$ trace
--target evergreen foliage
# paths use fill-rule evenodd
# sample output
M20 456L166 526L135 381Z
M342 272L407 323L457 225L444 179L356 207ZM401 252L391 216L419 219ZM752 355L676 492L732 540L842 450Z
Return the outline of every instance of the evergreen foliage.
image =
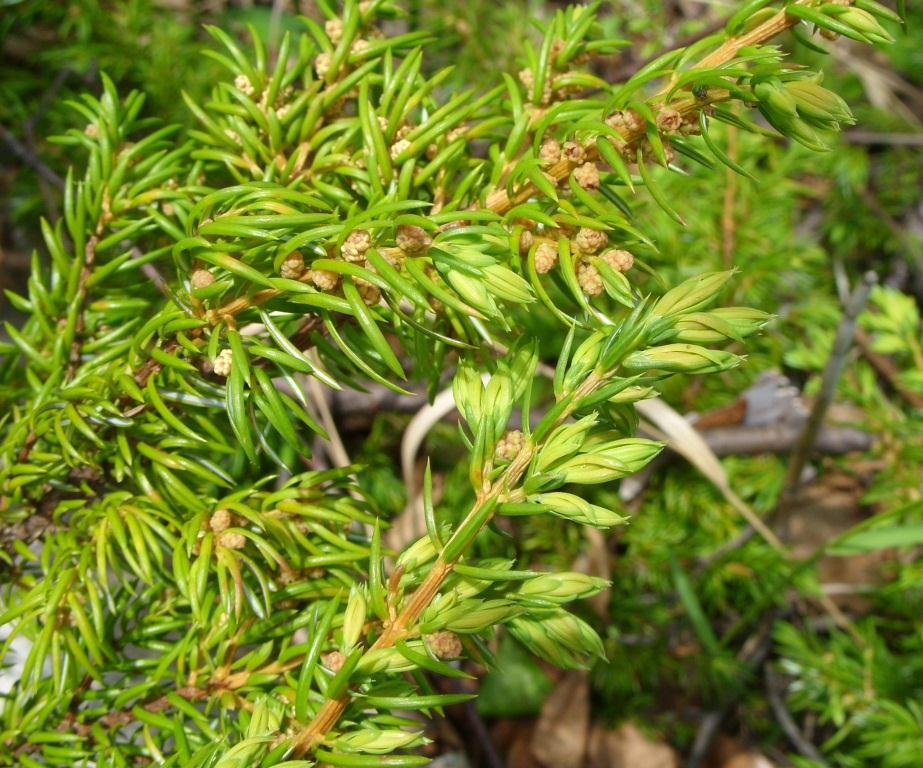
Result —
M217 27L206 55L228 71L206 99L184 96L195 125L186 129L145 116L140 92L120 96L111 80L73 105L87 123L56 140L86 158L66 179L62 220L41 223L48 259L34 258L27 293L8 298L27 318L0 348L0 504L5 581L0 622L32 641L20 679L3 704L0 759L11 765L309 766L419 765L423 732L410 710L432 715L469 695L435 693L427 675L464 676L454 659L493 660L488 640L501 625L533 654L562 667L587 667L607 652L595 630L566 605L599 592L607 583L575 572L523 570L514 559L479 555L477 542L500 516L550 516L599 529L622 525L625 517L593 495L595 486L635 473L658 455L660 443L636 437L636 402L652 396L673 374L716 374L738 367L743 357L722 348L758 332L771 318L759 309L719 306L734 273L716 270L676 280L658 270L658 215L695 227L694 203L670 194L675 172L691 166L758 174L730 156L714 126L723 123L768 142L770 130L817 151L852 117L842 98L822 85L819 73L793 64L772 40L790 29L808 46L823 35L884 44L898 15L876 3L746 2L718 33L654 59L623 83L608 83L589 64L625 43L600 37L593 6L556 12L518 74L492 72L476 87L444 93L449 69L427 74L424 30L385 36L378 23L401 12L379 0L328 10L325 26L305 18L303 34L286 34L273 57L255 32L248 51ZM388 521L351 468L305 471L314 439L329 437L307 381L334 389L380 385L402 394L413 380L434 396L451 373L472 502L464 511L434 504L429 471L424 482L425 536L396 553L381 541ZM920 356L906 308L869 322L880 349ZM706 645L717 644L679 566L670 575ZM793 664L809 665L811 646L782 628L778 635ZM922 720L909 704L892 719L911 735ZM824 697L820 682L796 700L800 707Z

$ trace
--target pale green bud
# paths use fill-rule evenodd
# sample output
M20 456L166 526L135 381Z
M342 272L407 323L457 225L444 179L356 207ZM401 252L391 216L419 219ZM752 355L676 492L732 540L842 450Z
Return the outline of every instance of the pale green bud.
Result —
M424 631L433 631L445 626L450 622L465 615L470 609L470 602L464 599L456 588L446 593L438 595L422 613L420 621L420 625Z
M343 631L343 645L345 649L351 649L359 641L365 622L367 607L366 599L361 589L353 586L351 590L344 616Z
M483 273L485 277L487 288L494 295L515 303L527 303L533 301L531 286L521 277L509 269L498 264L494 264L484 268Z
M745 337L761 329L771 320L773 316L758 309L746 307L724 307L713 310L710 314L729 324L741 338Z
M451 590L445 596L452 596L454 601L459 603L484 591L493 583L490 579L466 576L457 580ZM496 573L498 578L514 566L515 560L499 558L487 558L478 561L478 568ZM456 570L455 577L460 576Z
M837 130L840 122L853 122L844 102L815 82L807 80L783 83L776 78L753 85L753 93L757 98L760 111L773 126L783 134L816 151L822 151L830 149L814 129Z
M628 466L631 472L639 471L663 449L663 443L642 438L621 438L621 439L599 442L588 446L587 451L599 455L606 455L618 458Z
M605 291L611 298L627 307L633 307L634 301L630 282L624 274L599 257L593 257L590 262L597 269L601 277Z
M653 307L652 314L667 317L679 315L700 310L714 301L732 275L733 271L704 273L686 281L667 292Z
M600 657L604 656L602 644L599 637L590 625L573 615L560 609L542 622L549 635L572 648L581 648Z
M758 101L761 108L767 115L767 119L784 121L788 118L794 118L797 113L797 103L792 95L788 93L783 83L776 78L764 80L753 85L753 92Z
M600 592L608 586L609 582L603 579L576 572L567 572L554 574L544 574L524 582L516 596L532 601L559 603L563 603L578 599L584 599Z
M496 304L490 295L483 280L455 270L448 270L445 275L447 281L465 303L489 315L497 315L499 311Z
M529 497L529 501L537 502L546 510L558 516L578 523L600 528L607 528L626 523L628 519L610 510L593 504L576 495L563 492L549 492L539 494Z
M830 147L811 125L800 119L795 119L785 127L784 132L787 135L813 151L828 151Z
M357 672L366 675L381 673L396 674L416 670L416 665L405 657L395 648L379 648L366 651L357 665ZM413 644L408 645L418 652L425 652L421 643L417 643L418 648Z
M561 643L572 649L581 649L584 653L605 659L605 652L601 640L597 634L586 622L567 612L561 611L543 621L544 626L549 635Z
M754 13L747 15L745 20L739 30L736 31L735 34L744 34L759 26L777 13L776 7L766 7L754 12ZM742 8L748 8L745 4Z
M609 398L608 402L616 404L631 403L657 396L658 392L653 387L630 386Z
M467 423L475 430L483 412L484 385L481 377L471 366L463 365L458 368L453 381L453 391L455 403L460 413Z
M740 356L721 350L713 350L690 344L668 344L634 352L625 358L623 365L628 370L646 371L651 370L666 372L705 373L719 372L738 366L742 360Z
M730 307L713 310L709 312L693 313L684 316L676 322L673 338L681 342L690 342L698 344L718 343L730 339L739 340L756 332L768 322L771 316L759 310L742 307Z
M464 600L457 589L453 589L437 595L430 604L430 608L435 609L433 611L452 610Z
M222 756L221 761L223 768L244 768L259 763L265 752L266 737L262 734L258 736L253 736L242 741L232 747Z
M561 465L559 469L562 474L562 483L597 484L611 481L631 474L626 465L616 458L591 454L579 454Z
M436 557L436 550L432 540L428 534L419 539L402 552L397 560L397 566L403 567L405 571L410 571L432 560Z
M460 616L445 624L445 628L453 632L462 633L474 633L508 620L514 615L519 612L519 608L514 607L506 600L472 600L460 607L465 609Z
M662 450L663 445L657 442L639 438L630 438L596 445L591 447L592 452L581 453L569 459L559 466L558 470L563 473L564 483L595 484L611 481L639 471Z
M547 634L543 630L543 625L538 619L518 618L510 622L509 629L513 636L533 653L543 659L561 668L582 667L583 660L567 648L561 646Z
M271 708L269 699L258 699L253 709L250 721L247 727L246 737L258 737L262 736L266 733L277 729L282 719L281 712L277 711L276 706L276 701Z
M544 445L537 457L534 469L539 472L552 468L560 461L570 457L582 447L589 431L596 423L597 418L594 412L576 422L562 425L554 430L546 440Z
M597 365L602 347L606 337L602 332L596 331L583 341L573 354L567 372L564 377L563 384L565 390L569 390L584 379Z
M763 81L753 85L753 92L757 99L759 110L771 125L785 135L790 135L792 126L800 121L798 117L797 103L793 95L788 92L783 83L776 78L767 81Z
M519 401L528 387L532 385L539 357L537 341L519 346L507 354L504 362L508 364L509 373L513 386L513 401Z
M475 274L478 270L496 263L495 259L476 246L454 244L450 251L440 247L434 247L430 249L430 253L434 258L435 263L441 268L452 269L460 271L466 271L471 274ZM448 247L447 242L442 245Z
M825 88L811 80L800 80L788 83L788 90L796 99L799 115L806 120L819 122L820 126L838 127L840 123L852 124L854 120L847 104L839 95Z
M381 730L370 728L362 728L362 729L349 732L337 738L332 744L341 750L353 752L362 752L370 754L386 754L402 748L406 748L424 742L422 734L413 732L394 729L386 730Z
M505 431L513 405L513 390L511 378L499 370L489 381L486 388L484 402L487 406L489 421L493 421L494 437L496 440Z
M586 668L594 657L604 658L604 650L601 640L589 625L560 608L535 617L519 617L512 620L509 625L511 633L530 650L551 663L563 668Z
M881 43L890 43L895 40L882 26L876 18L866 10L851 6L842 6L842 10L837 9L833 14L838 16L838 20L846 24L870 41Z

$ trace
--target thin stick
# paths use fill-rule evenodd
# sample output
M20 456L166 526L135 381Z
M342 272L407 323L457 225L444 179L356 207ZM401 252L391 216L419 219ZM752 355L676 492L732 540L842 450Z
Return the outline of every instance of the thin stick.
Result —
M328 440L324 441L326 450L331 461L338 468L349 467L351 461L340 436L326 397L325 391L318 380L312 376L305 376L306 383L310 393L311 399L323 426L328 435ZM312 349L308 356L315 365L320 365L320 360L316 350Z
M9 148L13 155L37 172L41 178L59 189L63 188L64 182L62 178L41 160L33 150L20 141L4 126L0 124L0 138Z
M481 764L485 768L504 768L504 763L499 755L486 725L473 701L469 700L462 703L446 707L446 712L450 719L455 721L455 727L463 736L470 737L464 745L466 753L475 765ZM469 693L458 681L451 678L438 678L434 675L428 675L434 685L451 694Z
M789 741L801 755L805 756L823 766L829 765L815 746L804 737L784 703L781 691L782 685L780 679L768 664L764 672L765 684L767 695L771 708L776 719Z
M849 144L864 145L910 146L914 147L923 146L923 133L885 133L854 130L842 133L842 141Z
M838 328L832 351L823 374L821 389L789 460L777 511L784 512L791 507L792 502L800 487L802 471L815 444L818 433L831 403L849 351L852 345L858 317L865 305L872 287L877 281L877 275L873 272L867 272L854 290L845 309L845 314Z
M699 725L695 740L685 763L685 768L699 768L709 751L723 721L744 692L747 673L756 671L769 654L772 644L772 632L777 616L777 608L771 608L766 614L755 634L746 641L737 655L738 660L744 664L747 671L738 678L721 705L705 714Z

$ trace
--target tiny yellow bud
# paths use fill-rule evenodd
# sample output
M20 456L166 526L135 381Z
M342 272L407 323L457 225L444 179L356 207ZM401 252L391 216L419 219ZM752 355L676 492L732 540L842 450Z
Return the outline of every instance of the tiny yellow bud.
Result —
M354 282L361 298L367 305L372 306L378 304L381 296L381 291L377 286L367 281L360 278L354 278Z
M248 96L252 96L255 90L254 87L247 76L243 74L240 74L235 77L234 86L243 93Z
M332 651L332 652L321 654L320 660L324 667L335 673L341 669L346 659L345 655L339 651Z
M580 251L586 254L592 254L597 252L601 248L605 246L608 241L608 237L605 232L584 227L581 227L578 231L574 239L574 243Z
M674 109L667 107L661 108L656 117L656 123L658 130L667 133L673 133L679 130L683 122L683 118L680 112Z
M402 138L395 142L390 149L390 155L392 159L396 159L401 154L411 146L411 142Z
M338 43L342 37L343 28L343 24L341 20L337 18L330 19L325 22L325 31L331 42Z
M353 230L347 237L343 243L340 250L341 254L345 260L355 263L362 262L366 253L370 247L372 242L371 236L369 232L365 230Z
M415 225L401 225L397 228L396 237L396 243L399 249L407 254L413 254L425 250L431 243L431 239L423 228Z
M606 120L607 125L624 133L634 133L643 132L645 125L643 118L635 111L630 109L613 112Z
M558 258L558 251L556 247L549 243L541 243L536 250L535 259L535 263L536 271L540 274L544 274L550 271L557 264Z
M215 276L208 270L200 268L193 270L190 281L193 289L199 289L207 287L215 282Z
M462 650L462 645L458 636L453 632L442 630L426 636L426 642L428 647L437 658L444 659L452 659L460 657Z
M614 269L620 272L625 272L631 269L634 263L634 256L628 251L620 249L609 249L602 253L600 258L606 263Z
M326 78L332 63L332 55L327 52L322 52L314 59L314 67L318 77L322 79Z
M520 254L526 254L531 247L534 241L534 236L530 230L525 229L520 233L519 242L519 250Z
M337 286L339 278L336 272L325 270L311 270L311 279L316 287L323 291L333 291Z
M238 532L228 531L224 531L219 535L218 540L219 545L228 549L241 550L246 544L246 537L242 534Z
M232 351L229 349L223 349L214 361L213 365L213 369L216 375L226 377L230 374L232 367Z
M600 176L599 171L595 163L587 162L579 166L574 171L574 177L577 182L582 188L590 190L598 189L600 185Z
M506 433L498 442L495 449L495 454L498 459L502 461L511 461L519 455L525 444L525 435L519 430L511 430Z
M215 511L211 516L209 520L209 526L215 533L220 533L230 527L232 520L230 512L226 509L221 508Z
M560 143L552 138L544 140L539 150L539 159L543 165L552 165L556 163L560 160L562 151Z
M283 278L292 279L297 279L301 276L305 269L303 257L299 251L294 251L287 256L280 266L280 273Z
M575 141L567 141L563 146L562 151L563 157L573 164L583 164L586 160L586 152L583 146L579 143Z
M595 296L601 294L604 290L604 284L598 270L592 264L581 262L577 267L577 280L582 290L589 296Z

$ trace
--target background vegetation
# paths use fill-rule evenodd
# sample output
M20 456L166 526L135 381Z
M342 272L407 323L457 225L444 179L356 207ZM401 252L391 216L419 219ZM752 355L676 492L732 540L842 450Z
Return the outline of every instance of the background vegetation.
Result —
M433 753L465 752L471 764L550 765L617 764L610 755L641 749L632 765L713 765L758 766L758 753L781 765L912 767L923 756L923 485L923 350L919 307L923 299L923 133L923 19L910 7L907 31L882 52L841 41L823 61L826 86L846 97L859 121L828 153L816 154L789 140L766 140L724 125L718 135L732 161L758 174L758 184L732 172L691 169L664 177L663 192L686 221L682 226L655 204L642 213L660 248L646 266L669 286L696 273L737 267L740 271L722 302L758 308L777 316L765 333L746 342L747 365L700 381L677 375L664 384L664 398L680 413L704 415L700 424L732 431L747 419L745 394L766 371L782 371L796 389L769 406L769 425L789 424L793 413L812 408L850 290L870 270L879 276L837 385L829 425L851 427L861 449L843 452L841 442L810 457L808 481L771 521L794 554L781 553L759 536L738 538L747 527L717 482L674 454L659 464L632 494L603 484L590 501L631 516L631 524L606 538L589 537L551 516L524 518L478 542L483 557L518 556L522 566L577 567L612 580L611 589L577 609L604 639L606 657L587 675L552 671L507 635L496 648L500 666L484 674L478 703L451 708L448 722L433 726ZM312 3L130 0L126 2L6 0L0 4L0 280L5 288L23 291L34 250L42 251L38 217L60 215L62 182L75 149L50 139L86 122L66 104L85 91L101 93L100 71L108 73L123 94L136 87L149 94L144 113L190 124L191 116L177 95L181 88L200 101L220 76L217 62L201 55L207 22L243 38L250 23L272 50L301 14L321 18ZM539 34L528 19L554 14L554 2L432 2L409 2L409 28L430 30L438 48L426 66L456 65L440 88L497 79L498 66L513 72ZM604 31L634 43L598 64L598 76L620 81L658 52L712 29L736 9L719 3L611 0L600 7ZM399 464L401 437L414 414L387 402L379 409L341 415L345 450L366 468L359 481L377 508L396 520L409 500ZM758 440L745 453L730 451L721 462L731 490L761 515L776 510L786 483L787 450L765 450ZM467 457L453 424L437 424L425 438L437 494L446 506L471 504ZM797 60L817 64L821 55L788 38ZM833 599L839 623L818 605L818 594ZM554 716L563 690L571 700L567 715ZM537 317L537 332L560 333L547 318ZM550 750L555 741L569 745L565 756ZM12 763L0 739L0 765ZM4 317L16 317L16 306L3 304Z

